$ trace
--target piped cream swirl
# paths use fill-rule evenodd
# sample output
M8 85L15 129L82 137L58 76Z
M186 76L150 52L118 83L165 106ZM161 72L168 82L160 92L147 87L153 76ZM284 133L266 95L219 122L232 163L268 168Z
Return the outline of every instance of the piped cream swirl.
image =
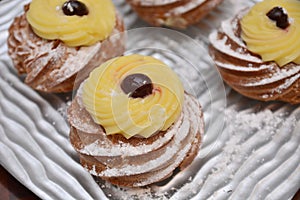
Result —
M62 41L69 46L88 46L105 39L110 35L115 25L116 18L115 9L111 0L80 0L87 7L89 11L88 15L80 16L75 15L71 16L65 15L62 10L62 7L66 0L32 0L30 7L27 13L27 19L33 29L34 33L44 39L53 40L57 39Z
M292 62L300 65L300 42L299 38L300 32L300 1L294 0L264 0L251 8L247 15L245 15L241 21L242 35L241 35L243 39L246 43L249 50L260 55L264 61L276 61L280 67ZM276 26L276 23L268 18L267 13L275 7L281 7L285 11L289 18L289 25L286 29L282 29Z
M115 134L122 134L127 138L138 135L147 138L159 131L164 131L168 129L180 115L184 97L184 89L177 75L166 65L162 62L152 57L139 55L133 55L120 57L110 60L91 72L90 76L84 84L82 98L85 107L91 115L95 122L102 125L108 135ZM153 89L151 94L143 98L131 98L123 92L119 84L126 76L137 73L141 73L147 75L152 81Z

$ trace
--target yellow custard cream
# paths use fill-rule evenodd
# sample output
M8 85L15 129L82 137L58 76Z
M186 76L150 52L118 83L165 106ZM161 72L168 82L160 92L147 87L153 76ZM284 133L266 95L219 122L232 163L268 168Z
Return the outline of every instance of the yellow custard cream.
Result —
M111 0L79 0L81 1L73 0L70 1L66 0L32 0L26 17L34 32L42 38L50 40L59 39L69 46L88 46L105 39L111 34L116 22L116 18L115 9Z
M249 50L260 55L264 61L275 61L280 66L293 62L297 64L300 64L300 14L300 0L264 0L263 2L257 3L241 21L242 33L242 38L246 43Z
M95 122L103 126L107 135L116 134L121 134L127 138L134 136L139 136L147 138L159 131L165 131L177 120L181 112L184 99L184 90L181 82L176 74L164 63L152 57L133 54L133 55L118 57L110 60L103 64L99 67L92 71L89 77L84 83L82 93L82 99L85 107L91 115ZM132 89L139 83L141 84L137 90Z

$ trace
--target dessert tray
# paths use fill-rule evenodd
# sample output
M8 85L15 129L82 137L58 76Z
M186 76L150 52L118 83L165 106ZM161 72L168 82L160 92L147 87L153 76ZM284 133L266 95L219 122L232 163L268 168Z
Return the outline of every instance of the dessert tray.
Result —
M8 35L7 30L14 17L20 14L28 0L1 0L0 5L0 164L4 167L18 180L42 199L147 199L215 199L269 199L273 200L291 199L300 187L300 106L277 102L264 103L243 97L224 85L208 54L208 36L210 32L218 27L222 20L232 16L244 7L253 5L256 1L230 0L225 0L222 4L199 23L185 30L177 31L169 29L148 27L146 23L142 22L123 0L115 0L114 3L123 16L127 27L126 38L126 54L137 53L158 57L174 68L184 82L185 89L197 96L204 110L206 130L200 152L192 164L185 170L177 173L171 178L165 181L148 187L136 189L114 187L108 183L95 179L81 167L77 154L68 140L69 128L66 118L66 110L70 103L73 94L58 95L39 93L23 84L23 77L18 76L7 53L6 39Z

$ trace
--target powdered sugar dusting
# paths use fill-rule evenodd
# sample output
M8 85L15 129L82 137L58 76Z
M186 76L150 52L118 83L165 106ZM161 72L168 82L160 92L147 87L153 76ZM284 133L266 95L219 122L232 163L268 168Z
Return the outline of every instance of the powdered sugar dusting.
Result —
M272 65L260 65L258 68L252 67L239 66L231 64L219 62L219 61L214 62L220 67L232 70L239 71L250 71L248 72L254 71L256 72L262 70L268 69L272 69Z
M216 156L208 161L200 170L192 182L188 184L178 191L171 199L183 199L187 197L182 191L186 193L198 193L192 199L226 199L231 196L235 199L246 199L252 191L248 189L254 187L256 182L266 177L262 176L255 176L249 177L249 174L256 172L264 172L271 169L260 167L264 164L268 166L267 162L271 162L273 153L279 150L282 142L289 142L283 139L287 133L278 127L288 127L290 135L296 128L296 118L292 116L285 119L287 114L281 111L274 113L268 109L255 113L246 110L238 112L233 107L225 110L227 118L227 126L222 136L229 140L217 149L222 148L221 154ZM246 187L239 185L244 180L248 178L252 182L248 182ZM200 176L204 173L207 174L206 169L211 171L207 177ZM265 190L259 193L266 196L270 191ZM272 152L269 147L272 146L274 141L276 144ZM286 159L282 154L282 157L277 157L277 159L284 160ZM294 150L300 151L299 147L294 146ZM279 139L281 142L275 142ZM272 190L270 186L269 190Z
M271 193L275 194L277 189L273 182L268 182L265 174L271 173L270 176L276 177L274 174L283 167L278 163L283 163L287 158L284 153L296 152L300 152L300 147L294 144L300 141L300 135L297 136L292 133L299 127L298 119L294 116L300 116L300 109L297 110L297 115L289 116L289 112L282 109L274 112L268 107L254 113L252 109L238 111L235 106L225 109L227 124L223 134L218 140L223 140L226 138L225 142L215 147L215 151L220 151L220 154L210 157L201 167L196 169L192 167L190 170L195 170L195 176L189 177L188 173L181 176L187 176L185 184L179 188L173 188L173 190L166 193L163 189L153 186L153 187L134 189L116 187L104 182L103 189L111 191L117 199L169 199L173 200L184 199L202 200L211 199L226 199L230 198L237 199L246 199L250 196L256 196L256 183L261 181L265 182L264 189L259 191L262 198L267 196ZM275 179L276 184L280 184L283 179ZM280 152L276 159L272 159L276 152ZM282 148L283 144L292 147L290 148ZM300 160L300 155L293 158ZM173 195L172 191L176 191Z
M240 46L244 48L246 48L246 46L241 38L237 37L234 31L238 29L238 21L237 19L231 20L233 19L227 19L221 23L221 28L222 30L226 35ZM240 15L244 13L245 12L241 12Z
M26 74L25 82L35 89L50 92L66 92L72 90L73 80L77 73L81 72L82 79L87 76L88 72L110 58L122 54L124 47L122 34L120 34L123 29L123 20L117 15L116 25L111 34L106 40L100 41L91 46L75 47L69 47L59 40L44 40L34 34L26 18L26 13L22 13L22 15L14 20L11 29L12 31L8 38L8 51L18 71ZM114 34L119 34L119 37L114 37ZM76 80L80 82L79 78Z
M161 145L154 149L148 147L152 145L143 144L135 146L129 143L120 143L115 144L110 142L106 137L102 137L103 131L99 130L100 139L87 145L83 142L84 149L77 148L77 145L74 145L78 152L93 156L99 162L107 166L105 169L97 170L95 164L91 167L85 166L90 173L102 177L119 177L135 175L142 175L147 177L141 178L138 182L134 182L134 186L143 186L160 180L171 173L185 158L192 147L192 144L196 145L200 143L200 141L194 141L198 134L202 134L204 131L204 126L200 107L196 100L192 97L188 95L185 95L185 102L183 108L183 112L180 119L167 132L173 132L172 136L167 143L162 143L162 141L169 137L161 137L152 142ZM71 107L71 114L73 109L79 109L75 107ZM133 160L135 159L139 160L138 164ZM72 114L70 118L77 118ZM85 159L85 155L82 155L81 159Z
M227 40L228 40L228 36L225 36L221 39L218 38L218 32L216 31L209 35L209 39L212 45L217 49L223 53L233 57L235 57L242 60L246 60L252 62L258 63L262 63L263 61L257 57L253 56L249 54L242 54L233 50L232 49L230 45L231 44L226 44Z
M137 0L133 0L133 2L138 3L144 6L156 6L170 4L180 1L182 0L145 0L141 1Z
M180 14L185 13L199 6L205 2L206 1L208 0L192 0L190 1L183 6L176 7L168 12L168 14L172 15L173 14Z
M135 156L141 154L147 153L155 149L157 149L167 142L167 141L171 139L175 133L176 127L177 129L179 124L180 126L180 120L176 125L172 127L168 133L168 134L163 135L166 137L160 138L160 140L153 143L149 145L146 145L135 147L129 144L122 143L118 144L112 144L111 142L107 141L103 141L97 140L93 143L89 144L82 149L78 149L79 152L83 154L89 155L100 156L108 156L106 155L115 156L119 156L125 154L129 156Z
M177 166L179 161L181 162L184 158L191 147L191 145L198 132L200 126L200 130L202 129L201 124L198 120L193 120L198 118L194 112L194 106L190 107L192 102L189 100L185 100L188 101L189 106L183 108L189 111L185 115L183 124L178 130L171 142L169 142L165 148L166 148L165 152L157 157L142 164L138 165L134 165L126 164L117 169L117 167L109 169L109 168L103 171L97 175L104 176L123 176L128 175L139 174L147 172L152 171L166 164L166 162L175 163L170 165L166 171L170 172L173 165L173 170ZM160 176L160 178L155 176L158 180L165 176ZM160 174L161 172L159 171L155 174ZM147 157L147 154L143 155Z
M285 84L280 85L278 88L274 89L274 92L278 92L279 93L288 88L289 87L300 78L300 74L295 74L297 75L290 77L292 78L287 78L284 83Z
M272 77L268 78L265 78L261 80L253 82L250 82L243 85L249 87L263 85L268 84L284 79L288 77L293 76L294 78L290 80L287 80L284 85L280 86L281 87L277 89L284 89L288 86L292 84L291 80L295 81L299 79L296 78L299 77L300 73L299 75L300 69L300 65L290 69L279 69L279 71L273 74Z
M275 61L263 61L259 55L249 50L241 37L241 27L239 22L249 9L248 8L241 11L235 16L227 20L223 21L219 30L212 32L209 36L209 38L211 45L210 53L215 62L216 66L218 66L224 80L228 84L237 91L246 96L251 98L265 101L278 100L295 104L299 103L299 91L300 65L292 62L280 67Z
M78 54L75 50L75 52L69 52L69 56L65 63L58 69L57 70L53 70L50 74L50 76L55 77L55 78L59 84L60 83L64 81L65 79L70 77L85 67L88 63L97 53L101 47L101 43L96 43L95 45L88 47L81 47Z

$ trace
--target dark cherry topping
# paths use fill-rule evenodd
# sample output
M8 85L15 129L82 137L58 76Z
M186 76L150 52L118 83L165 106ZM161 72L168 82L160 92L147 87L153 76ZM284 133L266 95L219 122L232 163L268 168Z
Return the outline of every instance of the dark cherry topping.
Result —
M129 97L136 98L143 98L151 94L152 94L153 88L152 82L150 78L147 76L143 74L138 73L136 74L132 74L127 76L121 83L121 88L125 94L129 94Z
M275 7L272 9L266 14L269 18L270 19L276 22L276 26L282 29L286 29L289 25L288 15L287 14L282 7Z
M63 13L68 16L72 16L74 15L81 16L88 15L89 12L85 4L79 1L75 0L69 0L64 3L62 7Z

